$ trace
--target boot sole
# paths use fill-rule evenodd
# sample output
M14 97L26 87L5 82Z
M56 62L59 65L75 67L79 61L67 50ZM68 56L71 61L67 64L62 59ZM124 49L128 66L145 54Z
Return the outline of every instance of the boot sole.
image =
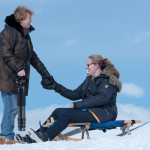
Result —
M38 136L35 131L30 128L28 131L29 135L29 137L37 142L43 142Z

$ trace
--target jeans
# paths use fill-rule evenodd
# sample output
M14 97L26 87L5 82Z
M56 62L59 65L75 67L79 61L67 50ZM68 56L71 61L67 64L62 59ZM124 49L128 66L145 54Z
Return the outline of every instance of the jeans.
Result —
M16 116L18 111L17 104L17 96L18 95L9 93L3 92L1 90L2 102L3 100L4 109L2 121L1 126L1 136L3 136L9 139L14 140L14 134L15 136L14 129L15 118Z

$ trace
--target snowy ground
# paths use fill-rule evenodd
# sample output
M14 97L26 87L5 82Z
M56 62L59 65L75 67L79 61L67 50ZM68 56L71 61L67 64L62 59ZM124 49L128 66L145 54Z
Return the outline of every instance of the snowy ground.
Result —
M91 139L89 140L86 139L81 141L62 141L54 142L56 141L40 143L32 144L22 144L6 145L2 145L0 146L0 150L111 150L122 150L120 149L127 150L150 150L150 128L150 124L148 124L132 132L132 135L127 135L123 137L120 137L116 136L119 132L120 134L120 130L119 128L117 129L111 130L105 133L102 132L98 130L94 131L90 131L90 133ZM78 135L73 136L75 137L80 137L79 133Z
M115 136L120 133L121 133L120 128L110 130L105 133L101 131L97 130L93 131L90 131L90 135L91 139L90 140L84 139L86 140L76 141L56 141L40 143L32 144L24 144L4 145L0 145L0 150L123 150L150 150L150 123L133 131L131 135L127 135L122 137ZM118 119L138 119L143 120L141 124L137 124L136 126L143 124L144 122L149 121L150 112L141 108L137 108L137 107L131 105L127 105L123 107L120 104L119 109L122 109L121 110L119 114ZM39 110L29 111L27 113L27 128L32 127L35 129L39 128L38 127L38 121L40 117L42 122L47 118L47 117L54 108L55 110L55 106L52 107L49 107L43 110ZM80 138L82 134L78 134L71 137L77 138ZM15 131L17 133L18 133L17 128L16 126ZM72 130L72 128L68 128L66 132L69 130ZM28 132L25 132L25 133L21 133L22 135L26 133ZM1 113L0 115L0 120L1 118ZM124 111L127 110L129 111Z

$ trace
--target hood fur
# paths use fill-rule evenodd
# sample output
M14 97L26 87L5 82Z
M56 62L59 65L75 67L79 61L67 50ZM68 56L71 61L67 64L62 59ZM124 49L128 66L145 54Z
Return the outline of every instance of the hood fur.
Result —
M31 24L29 29L28 30L27 28L28 32L25 30L26 29L22 27L16 20L14 14L10 14L12 15L6 17L5 21L7 25L12 27L13 28L14 28L18 31L24 36L27 36L25 35L34 30L35 30L33 26L32 28Z
M114 66L115 65L111 64L109 65L104 69L103 70L101 74L105 74L105 75L109 76L109 83L110 83L117 86L117 89L119 93L121 90L122 85L120 81L119 80L120 75L118 71Z

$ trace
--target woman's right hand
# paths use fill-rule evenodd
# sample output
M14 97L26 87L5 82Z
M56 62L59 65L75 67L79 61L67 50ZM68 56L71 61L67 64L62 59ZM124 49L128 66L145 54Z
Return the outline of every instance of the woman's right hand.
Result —
M24 69L20 71L16 74L20 77L27 75L25 74L25 70Z

